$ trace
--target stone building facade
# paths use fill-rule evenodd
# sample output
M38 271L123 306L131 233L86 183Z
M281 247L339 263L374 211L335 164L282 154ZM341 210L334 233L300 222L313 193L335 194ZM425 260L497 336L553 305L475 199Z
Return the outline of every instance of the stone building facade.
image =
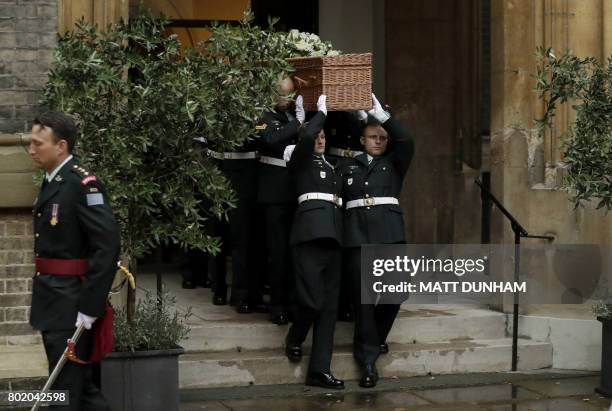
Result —
M33 239L30 208L35 194L32 167L19 144L20 138L15 133L27 132L31 125L31 120L39 108L39 100L52 59L53 50L57 43L58 13L57 0L2 0L0 4L0 132L2 136L0 143L0 238L0 345L20 345L40 342L40 336L32 330L28 323L33 267Z

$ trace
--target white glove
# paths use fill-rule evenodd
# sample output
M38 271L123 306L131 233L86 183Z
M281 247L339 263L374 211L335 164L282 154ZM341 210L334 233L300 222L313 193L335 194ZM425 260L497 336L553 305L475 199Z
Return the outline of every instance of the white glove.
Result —
M354 112L354 114L358 120L362 121L366 121L367 119L367 114L365 110L358 110Z
M386 122L391 116L386 110L384 110L382 106L374 94L372 93L373 104L373 108L367 112L375 118L382 123Z
M296 109L295 107L296 116L297 120L302 124L304 123L305 119L305 111L303 105L303 97L299 94L296 99L295 103Z
M297 145L288 145L285 149L283 155L283 160L287 162L290 161L292 154L296 146Z
M77 328L82 324L83 324L85 329L89 330L92 326L95 321L96 321L97 317L92 317L87 315L80 312L78 312L77 317L77 319L75 325Z
M323 114L327 115L326 100L326 95L320 95L317 102L317 111L323 112Z

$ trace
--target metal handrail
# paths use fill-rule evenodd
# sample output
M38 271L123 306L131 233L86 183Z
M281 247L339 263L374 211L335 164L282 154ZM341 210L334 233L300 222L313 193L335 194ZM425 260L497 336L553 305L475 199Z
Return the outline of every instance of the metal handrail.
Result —
M476 178L475 183L480 189L482 193L491 200L511 223L511 227L515 235L514 281L519 282L520 262L520 242L521 238L532 238L545 239L552 242L555 238L553 236L539 235L531 235L491 192L484 188L480 180ZM512 347L512 371L517 371L518 355L518 325L519 303L519 293L514 291L513 300L513 324Z

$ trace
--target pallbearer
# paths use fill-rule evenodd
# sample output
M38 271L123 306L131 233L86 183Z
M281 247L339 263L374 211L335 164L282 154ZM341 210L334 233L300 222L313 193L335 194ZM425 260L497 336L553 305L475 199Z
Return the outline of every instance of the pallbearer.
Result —
M342 181L338 171L324 156L325 146L325 136L323 130L326 114L325 95L319 97L317 105L318 112L300 133L300 139L291 156L288 167L295 180L296 193L299 204L293 222L290 239L295 276L295 284L297 308L294 321L286 337L286 354L290 361L295 362L300 361L302 354L301 346L312 326L313 338L310 361L306 380L306 384L338 389L344 388L344 383L333 376L330 370L339 291L342 232L342 200L340 196Z
M368 114L361 112L361 117L366 119L360 138L364 153L347 160L342 166L343 184L342 196L345 202L344 225L344 242L346 261L352 280L355 311L354 356L362 372L359 384L363 387L372 387L376 385L378 375L375 363L380 353L389 351L386 340L400 306L396 304L361 304L360 297L361 272L360 261L362 244L392 244L405 242L402 211L399 205L399 197L403 181L414 153L414 142L402 125L393 119L373 95L373 108Z
M296 199L286 162L283 157L286 146L297 144L298 130L306 117L301 103L297 105L296 111L291 109L291 96L294 91L293 82L289 77L279 82L276 109L265 113L263 119L257 127L260 131L259 149L260 157L257 200L262 210L265 226L265 239L259 239L265 242L265 257L268 278L270 286L270 297L269 308L271 322L280 325L288 324L288 308L290 303L292 270L290 262L289 237Z

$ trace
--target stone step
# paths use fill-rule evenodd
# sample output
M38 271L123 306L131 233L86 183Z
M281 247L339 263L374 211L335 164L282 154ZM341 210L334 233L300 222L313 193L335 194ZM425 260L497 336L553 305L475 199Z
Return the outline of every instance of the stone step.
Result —
M20 378L43 377L48 375L46 355L42 344L25 344L27 345L14 346L8 345L4 346L0 346L0 379L11 378Z
M484 309L455 307L441 308L434 306L419 306L412 308L404 308L398 315L388 339L390 343L422 343L460 339L496 339L506 337L505 314ZM266 315L251 314L217 321L208 321L192 324L189 338L180 344L188 351L210 351L275 349L283 346L288 327L272 324ZM338 322L336 326L335 340L338 345L350 345L353 337L353 323Z
M419 344L390 344L390 353L380 356L377 365L381 378L407 377L419 375L509 371L511 367L511 338L487 340L467 340ZM281 349L272 350L195 353L188 353L181 356L179 369L180 387L186 389L237 386L303 383L309 358L307 351L298 365L289 362ZM520 340L518 349L519 357L518 370L530 370L548 368L552 365L552 346L548 343ZM360 378L350 349L339 347L334 352L332 363L332 371L336 377L348 380L354 380Z

